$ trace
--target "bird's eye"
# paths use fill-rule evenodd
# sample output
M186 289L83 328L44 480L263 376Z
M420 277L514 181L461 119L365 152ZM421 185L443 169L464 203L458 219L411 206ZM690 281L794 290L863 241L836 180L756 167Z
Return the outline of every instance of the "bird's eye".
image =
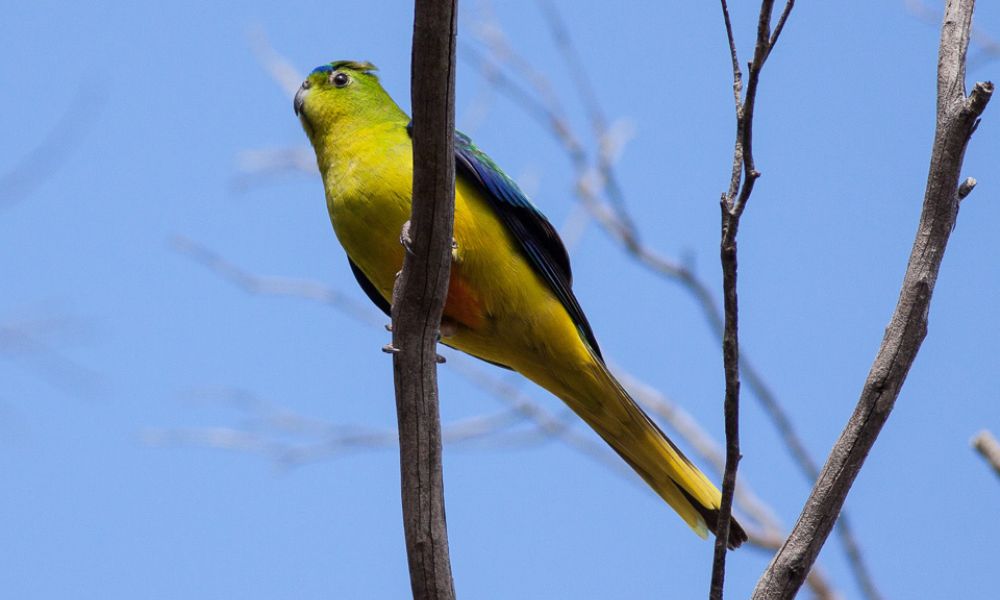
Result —
M332 76L331 80L334 85L339 88L344 87L350 83L350 77L346 74L341 72L337 72Z

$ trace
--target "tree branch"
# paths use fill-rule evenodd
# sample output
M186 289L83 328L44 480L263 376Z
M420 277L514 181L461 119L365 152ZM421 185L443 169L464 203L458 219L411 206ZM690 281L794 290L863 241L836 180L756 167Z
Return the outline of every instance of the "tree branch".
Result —
M440 424L437 382L437 338L449 280L453 229L455 172L454 157L454 118L456 1L415 0L411 82L413 113L413 172L412 213L403 267L393 292L392 313L393 328L392 343L400 448L403 519L412 591L415 599L453 599L455 594L449 557L443 486Z
M97 119L106 101L106 93L103 87L92 82L80 84L67 109L36 146L17 161L13 167L0 174L0 209L8 208L30 194L36 187L44 182L50 175L64 164L69 156L77 150L81 141Z
M987 462L991 466L998 476L1000 476L1000 444L990 431L984 430L976 435L972 440L972 444L974 448Z
M722 342L725 382L724 412L725 416L726 456L710 590L710 599L721 600L723 596L727 543L738 464L740 459L739 428L740 364L738 335L737 254L737 235L740 219L760 174L755 167L752 150L752 125L759 75L794 5L794 0L788 0L772 36L771 27L774 0L763 0L759 11L757 37L753 58L750 63L745 95L741 101L742 77L726 0L720 0L732 63L736 126L731 178L728 192L721 197L721 232L720 253L723 275L724 323Z
M977 83L969 97L964 94L965 61L975 0L949 0L946 6L939 47L937 122L922 213L897 305L869 374L854 412L831 453L791 534L759 580L753 595L754 600L793 598L829 534L848 492L889 415L927 331L927 320L930 302L944 252L957 218L959 176L967 144L993 91L992 83Z

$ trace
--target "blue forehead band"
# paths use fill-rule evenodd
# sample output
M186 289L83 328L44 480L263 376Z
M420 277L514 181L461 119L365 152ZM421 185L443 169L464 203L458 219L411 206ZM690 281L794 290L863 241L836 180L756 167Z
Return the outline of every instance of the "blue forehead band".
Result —
M328 65L324 65L314 68L310 75L318 73L329 73L333 71L332 65L326 64Z

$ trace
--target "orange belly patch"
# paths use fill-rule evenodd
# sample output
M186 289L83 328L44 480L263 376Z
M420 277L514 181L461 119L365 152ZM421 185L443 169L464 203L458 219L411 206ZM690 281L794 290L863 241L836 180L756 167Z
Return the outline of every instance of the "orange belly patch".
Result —
M453 266L450 278L449 286L444 309L444 317L474 330L478 329L483 323L485 316L478 293L472 287Z

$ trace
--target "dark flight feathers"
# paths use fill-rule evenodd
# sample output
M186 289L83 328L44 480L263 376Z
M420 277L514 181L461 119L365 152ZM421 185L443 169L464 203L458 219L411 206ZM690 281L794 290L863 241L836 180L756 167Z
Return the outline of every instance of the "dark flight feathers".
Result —
M551 289L564 307L584 339L598 357L603 359L599 346L587 320L572 291L572 275L568 254L556 230L546 218L524 195L513 181L484 153L474 146L470 139L460 132L456 132L455 140L456 158L456 175L465 177L479 187L533 269Z

